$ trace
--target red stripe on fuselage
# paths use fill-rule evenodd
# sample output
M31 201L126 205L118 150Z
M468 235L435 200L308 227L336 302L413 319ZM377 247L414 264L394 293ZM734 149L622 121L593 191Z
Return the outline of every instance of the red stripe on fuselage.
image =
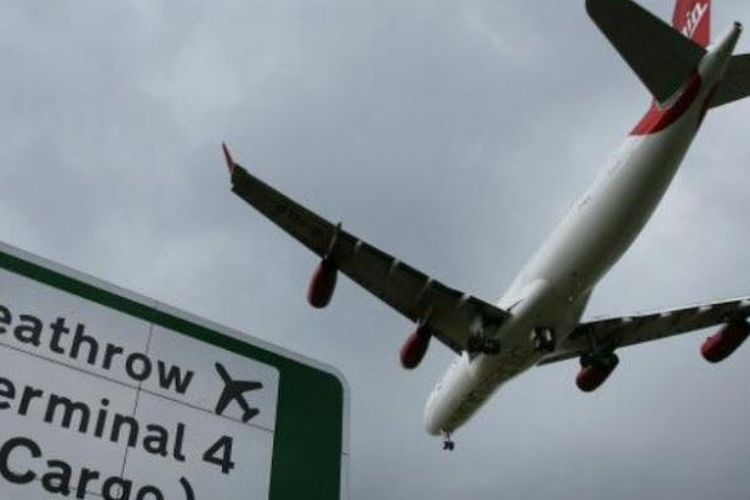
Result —
M702 81L699 75L695 74L690 80L685 89L676 101L671 106L661 109L655 101L649 110L633 130L630 135L650 135L662 131L680 119L690 108L699 94L702 86Z

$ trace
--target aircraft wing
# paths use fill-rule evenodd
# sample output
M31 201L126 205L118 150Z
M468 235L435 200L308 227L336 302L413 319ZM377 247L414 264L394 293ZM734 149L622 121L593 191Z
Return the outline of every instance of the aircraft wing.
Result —
M539 366L578 357L590 350L590 337L600 347L613 350L619 348L695 331L709 327L747 319L750 315L750 297L721 302L698 305L668 311L621 317L607 318L581 323L559 347L557 351L540 360Z
M433 335L457 353L470 349L472 337L481 333L486 337L492 336L509 314L497 307L447 286L351 234L313 212L261 181L234 162L225 147L224 151L231 174L232 191L320 257L330 257L341 272L412 321L421 323L428 328Z

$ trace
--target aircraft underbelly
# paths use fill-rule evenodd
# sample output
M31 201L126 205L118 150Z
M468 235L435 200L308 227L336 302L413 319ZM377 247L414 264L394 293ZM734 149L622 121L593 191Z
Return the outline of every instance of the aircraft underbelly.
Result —
M566 218L532 260L524 272L524 280L544 279L552 284L560 294L573 298L589 292L601 278L619 259L630 246L644 227L668 188L695 134L699 110L697 106L671 128L655 135L628 138L617 158L576 204Z
M560 225L530 261L501 301L500 306L506 306L516 301L532 283L542 282L549 285L551 298L532 315L536 320L548 320L563 338L571 331L581 316L593 287L629 247L643 228L666 191L695 135L700 109L697 105L670 128L652 136L628 138L610 168L606 169L566 216ZM466 355L458 359L444 380L447 391L432 398L427 413L427 428L432 433L455 430L465 423L502 384L537 364L542 355L535 351L528 339L528 324L522 322L506 328L502 339L504 348L501 354L492 356L481 355L472 360Z

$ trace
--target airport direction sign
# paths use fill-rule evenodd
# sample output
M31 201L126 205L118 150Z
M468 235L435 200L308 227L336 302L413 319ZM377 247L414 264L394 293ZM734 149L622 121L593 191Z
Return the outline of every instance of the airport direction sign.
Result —
M345 498L348 437L348 397L344 380L332 369L246 336L0 243L0 498L24 499L55 498L138 500L268 499L273 500L336 499Z

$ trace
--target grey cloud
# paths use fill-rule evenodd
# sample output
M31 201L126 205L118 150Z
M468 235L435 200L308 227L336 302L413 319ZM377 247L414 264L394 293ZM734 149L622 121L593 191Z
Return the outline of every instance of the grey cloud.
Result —
M575 363L535 370L503 388L458 437L458 452L447 456L422 429L422 404L451 355L436 345L421 370L406 374L397 364L398 347L413 326L344 280L329 310L320 313L307 309L303 291L316 259L229 193L218 144L227 139L238 160L264 179L375 244L448 283L493 301L634 123L648 99L645 91L586 17L582 2L287 2L83 2L54 5L44 2L9 2L0 8L0 44L5 180L0 186L0 236L2 240L340 367L352 386L351 498L557 497L746 498L750 484L743 470L750 448L744 426L750 403L741 382L748 377L743 350L719 368L704 365L697 354L701 333L623 352L622 367L598 394L582 396L574 388ZM711 114L671 192L634 248L600 285L590 313L619 313L747 294L750 288L743 266L747 245L747 102ZM714 1L714 25L717 30L736 18L750 22L750 10L744 1ZM650 0L643 4L668 17L672 2Z

